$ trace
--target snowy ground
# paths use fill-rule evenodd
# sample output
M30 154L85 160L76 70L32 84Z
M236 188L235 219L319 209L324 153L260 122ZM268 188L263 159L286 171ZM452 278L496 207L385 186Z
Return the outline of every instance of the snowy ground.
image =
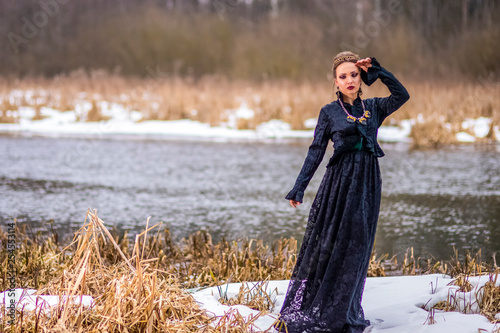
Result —
M35 295L36 291L35 289L27 289L17 288L11 291L0 292L0 305L4 304L7 309L14 308L13 304L18 311L30 311L37 310L48 314L50 308L59 304L59 296L53 295ZM74 296L69 299L72 304L81 304L85 307L93 306L94 302L93 297L86 295L81 296ZM68 301L66 297L63 301Z
M466 314L455 312L443 312L435 311L434 316L435 324L430 324L430 312L422 309L423 305L428 309L438 302L446 300L449 294L461 298L460 305L477 313L476 294L480 287L489 280L489 276L474 277L469 280L475 288L469 293L459 292L457 286L447 286L453 280L447 276L435 274L433 275L373 278L367 278L362 304L367 319L371 321L371 325L364 332L403 333L490 333L500 328L489 322L487 318L478 314ZM254 316L259 312L242 305L230 307L219 303L219 291L218 287L214 287L195 292L193 295L200 305L217 316L221 316L232 308L238 309L239 313L247 317ZM255 321L256 328L264 331L270 328L275 320L283 302L289 281L270 281L267 287L268 293L276 300L274 309L272 313L261 317ZM228 284L220 288L223 292L227 292L228 298L234 297L239 291L241 284ZM496 285L500 285L499 280Z
M142 121L142 116L140 112L130 110L122 104L102 101L98 105L102 115L110 119L98 122L85 122L86 113L93 107L91 103L83 101L75 106L75 110L62 112L58 110L46 107L41 107L40 114L45 119L37 120L32 120L35 115L35 109L31 107L21 107L14 111L0 111L4 116L18 118L20 122L11 124L5 123L0 123L0 133L18 133L56 137L81 136L89 136L106 137L112 135L129 135L161 138L190 139L202 138L216 140L257 140L271 138L312 138L317 119L307 119L304 124L309 130L291 130L291 125L281 120L274 120L258 125L255 130L240 130L235 127L239 119L251 119L255 113L243 103L238 109L230 110L224 110L228 120L220 126L212 127L208 124L188 119L171 121ZM457 134L457 140L463 142L472 142L487 135L491 121L486 117L476 119L468 119L461 125L465 131ZM393 142L407 141L414 120L403 120L396 126L381 126L378 137L380 141ZM496 136L500 141L500 131L496 126L495 130Z
M491 278L487 275L470 278L469 282L473 285L471 292L460 292L457 287L449 284L453 281L450 277L438 274L432 275L367 278L362 303L366 318L371 321L371 325L364 331L373 333L492 333L500 328L500 324L495 325L489 322L487 318L478 314L477 297L481 295L481 287ZM228 306L220 303L220 293L225 294L229 300L238 293L242 284L238 283L234 283L216 287L208 288L193 292L193 296L200 306L215 316L220 317L231 311L237 311L248 321L251 317L255 317L259 312L243 305ZM0 302L9 307L12 298L19 310L30 311L41 308L45 310L58 304L58 296L46 295L33 296L34 290L16 289L15 297L8 292L0 293ZM271 327L280 311L288 285L288 281L268 281L264 288L274 302L274 308L269 314L259 317L254 323L254 331L262 331L273 332ZM430 312L423 309L429 309L437 303L448 299L448 297L454 298L462 311L466 309L467 314L456 312L445 312L435 311L432 317ZM93 306L93 300L91 296L73 297L73 301L77 304L81 302L86 306ZM247 283L248 288L252 288L256 283ZM500 279L496 285L500 286ZM500 313L496 316L500 320Z

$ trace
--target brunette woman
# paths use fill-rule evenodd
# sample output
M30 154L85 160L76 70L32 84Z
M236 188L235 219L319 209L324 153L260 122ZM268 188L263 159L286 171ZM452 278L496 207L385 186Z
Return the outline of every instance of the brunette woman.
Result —
M322 160L329 141L333 141L334 151L311 208L305 234L280 315L280 323L275 326L279 331L293 333L325 332L338 333L361 333L370 323L365 319L361 304L362 295L375 236L381 197L381 178L378 161L384 154L377 142L377 132L385 118L398 109L409 99L409 94L402 84L374 58L361 59L353 52L343 52L334 57L332 69L337 89L337 99L321 108L313 140L302 168L293 188L286 197L294 208L302 202L305 189ZM384 98L361 99L361 83L370 85L378 79L387 86L391 95Z

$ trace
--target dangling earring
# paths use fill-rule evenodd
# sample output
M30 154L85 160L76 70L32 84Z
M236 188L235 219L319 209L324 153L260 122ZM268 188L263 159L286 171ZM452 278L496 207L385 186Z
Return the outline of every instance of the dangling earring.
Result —
M336 87L336 96L340 99L342 95L340 91L338 84Z
M360 84L360 87L358 91L358 96L360 96L364 93L363 92Z
M341 91L340 91L338 86L336 87L337 89L336 94L339 99L340 99L342 95Z

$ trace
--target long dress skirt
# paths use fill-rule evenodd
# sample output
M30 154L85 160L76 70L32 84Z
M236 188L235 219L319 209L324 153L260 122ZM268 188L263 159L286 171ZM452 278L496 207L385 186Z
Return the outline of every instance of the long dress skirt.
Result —
M378 159L369 152L361 150L347 152L340 155L335 163L328 167L312 205L305 234L280 315L281 323L277 329L282 332L297 333L321 332L340 333L360 333L369 325L369 321L365 320L361 302L368 267L374 241L379 212L381 196L381 179Z

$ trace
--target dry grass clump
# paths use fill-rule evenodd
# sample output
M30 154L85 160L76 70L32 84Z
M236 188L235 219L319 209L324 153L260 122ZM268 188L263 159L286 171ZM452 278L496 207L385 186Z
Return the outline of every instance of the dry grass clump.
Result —
M72 242L63 252L56 253L57 247L50 238L45 241L44 245L24 243L19 244L19 248L27 247L39 251L29 256L30 261L19 261L26 266L16 275L21 278L25 276L26 287L31 285L40 270L44 278L51 277L43 285L39 284L39 289L36 294L58 295L60 300L58 305L49 309L39 309L29 312L18 311L14 325L9 325L7 316L2 316L0 323L0 331L61 332L252 332L253 318L246 320L237 314L228 314L222 318L213 318L199 307L192 297L181 288L175 277L158 268L159 257L151 257L151 246L147 242L148 234L154 227L148 228L137 236L130 252L122 250L123 242L121 247L94 212L88 212L84 225ZM88 307L68 301L63 301L64 297L69 300L84 295L91 295L94 299L94 304ZM30 266L31 258L38 258L42 267ZM105 255L112 248L115 256ZM64 251L72 251L72 255L63 255ZM18 251L17 255L23 255L24 251ZM57 262L59 270L54 270Z
M468 83L425 84L418 87L409 103L416 112L412 118L417 120L410 135L414 148L430 148L457 142L455 135L459 132L466 132L473 134L470 130L462 128L462 122L467 119L475 119L479 117L492 118L489 134L477 142L494 142L493 127L500 125L500 113L498 109L500 98L498 91L500 91L500 83L494 82L482 81L474 84Z
M500 286L496 285L500 270L496 265L495 257L493 257L493 265L489 265L481 260L481 251L479 251L473 256L468 252L462 261L458 256L458 252L455 250L455 257L449 262L449 269L445 272L454 278L452 284L459 287L448 295L447 300L439 302L432 309L447 311L457 311L463 313L473 313L476 311L488 318L493 323L499 323L500 321L497 316L500 311ZM480 276L489 271L489 281L477 290L473 290L474 286L470 283L469 278L475 276ZM472 291L473 295L465 296ZM478 310L473 310L477 304Z
M394 275L413 275L436 274L445 274L450 276L459 280L462 277L478 276L487 273L494 273L497 268L495 254L493 254L491 262L483 262L481 250L474 254L469 251L464 255L460 255L458 250L454 249L454 256L448 260L437 260L433 258L429 258L415 257L414 251L413 247L407 249L400 263L396 255L390 258L387 253L378 257L374 250L369 265L368 276L371 277Z
M493 261L493 266L486 264L482 259L482 251L480 250L473 256L470 252L466 253L465 257L462 259L459 258L458 251L455 250L455 255L451 261L450 270L449 274L454 277L467 276L477 276L481 275L485 272L492 272L496 270L496 260L495 256L492 257Z
M479 303L479 307L481 310L481 314L487 317L491 321L495 323L500 323L500 318L497 317L500 312L500 286L497 286L496 284L500 271L498 271L493 279L490 275L490 280L481 288L482 294Z
M467 314L470 313L479 313L483 315L493 323L500 323L498 316L500 312L500 286L496 286L498 277L500 270L496 264L495 256L493 255L493 264L484 263L481 258L481 249L474 256L469 252L461 259L456 249L455 256L448 261L441 261L427 260L424 267L420 267L421 258L415 259L412 248L406 252L401 269L402 268L403 275L410 275L440 273L449 275L454 279L449 285L457 286L459 288L450 291L446 300L437 303L428 310L425 305L422 308L429 311L428 324L435 324L434 318L436 310L458 312ZM489 281L475 291L470 281L470 277L485 275L484 274L489 272Z
M223 239L219 242L214 244L210 235L207 231L200 231L191 235L178 247L171 252L171 257L165 256L162 262L166 271L178 277L184 286L188 287L220 285L230 280L235 282L273 280L289 279L296 261L297 242L294 238L277 240L270 245L265 243L261 240L243 240L230 242Z
M144 249L139 248L137 243L130 257L125 256L95 213L88 213L86 221L73 243L68 247L74 249L73 255L61 267L65 269L54 277L38 290L37 294L60 295L60 303L49 311L49 315L43 315L42 310L23 313L18 313L15 324L10 328L16 331L46 331L51 330L59 332L153 332L162 331L193 332L204 326L210 332L209 325L212 320L204 311L200 310L192 298L179 288L174 279L154 268L155 259L144 259ZM110 243L122 258L120 263L111 266L101 254L99 242ZM89 308L63 301L63 295L70 298L87 294L93 296L95 304ZM4 316L1 325L3 330L9 330ZM147 230L138 236L147 237Z
M277 289L270 291L268 290L269 280L255 282L249 287L250 283L246 282L242 284L237 295L228 299L227 296L219 286L219 293L222 297L218 300L223 304L232 305L245 305L253 309L261 311L273 311L276 299L275 298L278 293Z
M412 139L412 149L431 148L437 148L442 145L457 143L456 137L455 136L458 131L454 133L451 128L451 126L447 126L432 116L431 119L422 122L418 122L412 126L410 136Z
M400 274L401 270L399 270L397 259L397 256L395 255L390 258L388 254L385 254L378 257L374 249L371 256L367 273L367 277L384 277L390 275Z
M453 285L455 285L459 287L459 291L464 292L469 292L473 289L473 285L469 282L469 276L461 274L459 276L455 277L455 278L453 281Z
M386 124L396 125L400 121L406 119L415 120L410 135L412 142L412 148L435 148L442 145L458 143L455 135L461 131L474 134L471 130L462 128L462 122L468 119L475 119L481 117L486 117L492 120L489 133L485 138L478 138L477 142L488 143L496 140L493 134L493 128L500 125L500 111L498 107L500 100L500 83L489 79L481 78L476 82L468 81L446 82L420 81L408 81L402 80L410 95L410 100L387 120ZM369 96L384 96L388 94L387 89L379 83L368 90Z
M415 258L413 246L405 252L403 260L400 267L402 275L412 275L431 274L438 273L445 274L449 273L450 266L448 262L433 260L432 258L425 260L421 258Z
M498 316L500 312L500 286L497 286L497 281L500 270L498 270L494 273L489 273L489 280L481 287L477 290L473 291L473 295L465 296L474 289L472 285L468 280L468 276L461 275L453 280L452 283L460 288L450 293L445 301L440 301L430 309L436 309L449 312L450 311L465 313L473 313L478 312L487 318L493 323L500 323ZM477 306L478 310L473 310Z
M225 313L215 324L213 328L214 332L233 333L241 333L272 332L271 328L265 331L264 332L257 328L255 323L260 317L266 313L261 311L255 315L250 314L247 318L243 317L236 309L231 309Z
M5 98L0 98L0 123L17 123L19 119L18 118L17 109L18 111L18 106L11 103L9 99L4 97Z
M39 232L29 235L25 224L19 228L16 224L15 228L16 242L16 260L9 262L9 265L0 265L0 290L6 290L9 286L9 282L7 278L9 275L9 268L16 272L15 276L16 278L15 283L16 287L25 288L37 288L46 284L60 274L69 263L71 258L66 251L60 251L57 234L54 234L50 237L42 239ZM2 229L0 229L0 243L3 247L0 251L0 262L7 263L9 254L6 250L8 242L8 234ZM15 266L9 267L10 263Z
M369 265L367 277L381 277L399 275L417 275L439 273L446 274L448 271L448 263L431 259L425 260L421 258L415 258L413 248L409 248L405 253L402 262L399 263L397 255L393 255L390 259L388 253L377 257L375 250L373 250Z
M166 273L176 277L177 281L184 287L189 288L204 286L215 286L232 281L235 282L286 279L290 278L296 259L297 242L294 238L277 240L271 244L266 244L261 240L246 239L230 242L224 239L215 244L209 232L204 229L192 234L178 243L173 242L169 229L165 229L144 243L142 239L136 239L135 243L140 243L148 257L158 257L157 267ZM113 236L119 246L127 255L131 255L127 233L123 237ZM119 260L116 254L110 258L112 262Z
M100 107L95 100L94 101L93 99L91 108L87 111L86 117L85 117L87 122L94 122L105 121L111 119L111 117L109 116L104 116Z

